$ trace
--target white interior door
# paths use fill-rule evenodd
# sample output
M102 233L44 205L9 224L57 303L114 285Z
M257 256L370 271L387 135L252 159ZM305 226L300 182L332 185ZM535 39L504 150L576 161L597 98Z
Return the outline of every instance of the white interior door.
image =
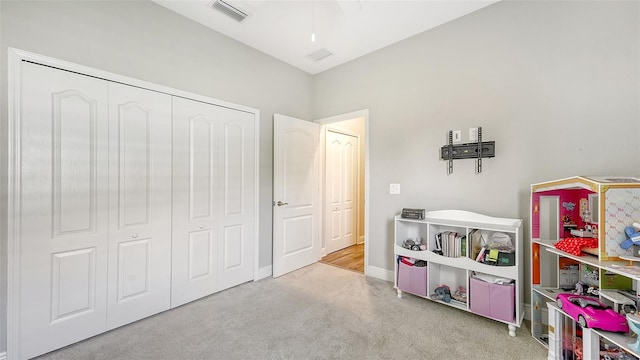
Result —
M170 308L171 260L171 151L171 97L165 94L116 83L109 83L110 173L110 199L108 301L108 328L111 329Z
M18 314L17 354L12 354L17 358L30 358L97 334L106 330L108 203L108 109L107 105L108 89L106 81L23 62L21 83L20 168L18 180L21 206L20 213L18 270L20 278L18 294L13 294Z
M318 124L289 117L282 115L274 114L274 158L273 169L274 175L273 256L273 276L277 277L315 262L319 260L319 230L318 226L319 210L319 185L318 146L320 126Z
M357 186L358 156L358 137L330 130L326 131L326 160L325 229L325 247L327 254L356 244L357 211L356 207L358 190Z

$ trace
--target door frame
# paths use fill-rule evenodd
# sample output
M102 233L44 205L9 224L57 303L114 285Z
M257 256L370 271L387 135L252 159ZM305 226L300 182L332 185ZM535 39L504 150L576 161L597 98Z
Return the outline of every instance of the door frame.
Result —
M313 121L323 126L321 133L324 136L327 126L333 123L360 118L364 118L364 139L365 143L364 166L364 185L365 189L364 200L364 268L364 275L383 278L376 274L375 268L369 265L370 239L369 219L370 213L370 141L370 132L369 109L364 109L328 117ZM321 149L320 149L322 169L320 174L322 183L322 197L320 215L320 238L324 240L324 224L325 200L324 179L326 176L325 165L325 140L324 137L320 143ZM359 142L364 140L359 137Z
M15 131L21 128L20 120L21 86L21 74L23 61L123 84L215 105L234 109L254 114L255 132L255 197L254 212L255 216L254 229L254 252L253 277L254 281L259 278L259 225L260 214L259 209L260 191L260 110L253 108L137 79L14 48L8 47L8 71L7 75L8 89L7 164L7 186L3 191L7 191L7 251L6 256L7 266L6 281L7 285L5 294L0 290L0 300L6 299L6 337L7 341L6 358L16 358L18 350L19 304L19 292L20 276L19 272L20 236L20 213L21 207L19 195L20 189L20 134ZM0 276L0 283L4 280Z

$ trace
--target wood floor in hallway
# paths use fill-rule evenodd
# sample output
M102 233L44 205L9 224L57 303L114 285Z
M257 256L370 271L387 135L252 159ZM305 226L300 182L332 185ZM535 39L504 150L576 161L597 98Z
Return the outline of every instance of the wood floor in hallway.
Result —
M360 244L358 245L353 245L344 249L331 253L322 258L320 262L326 264L350 270L361 273L364 273L364 244Z

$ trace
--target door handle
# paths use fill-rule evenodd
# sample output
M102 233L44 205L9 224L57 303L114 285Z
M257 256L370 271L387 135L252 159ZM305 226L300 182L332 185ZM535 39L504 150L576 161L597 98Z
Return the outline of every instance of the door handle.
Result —
M288 203L280 201L279 201L275 204L278 206L288 205Z

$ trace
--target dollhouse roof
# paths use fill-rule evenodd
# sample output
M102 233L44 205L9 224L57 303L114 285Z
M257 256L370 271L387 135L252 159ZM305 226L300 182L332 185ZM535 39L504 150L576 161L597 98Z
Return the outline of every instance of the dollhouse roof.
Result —
M573 177L557 180L534 184L531 185L532 192L536 192L563 189L569 189L573 188L577 189L581 188L595 192L600 192L606 187L636 187L640 188L640 176L576 176Z

